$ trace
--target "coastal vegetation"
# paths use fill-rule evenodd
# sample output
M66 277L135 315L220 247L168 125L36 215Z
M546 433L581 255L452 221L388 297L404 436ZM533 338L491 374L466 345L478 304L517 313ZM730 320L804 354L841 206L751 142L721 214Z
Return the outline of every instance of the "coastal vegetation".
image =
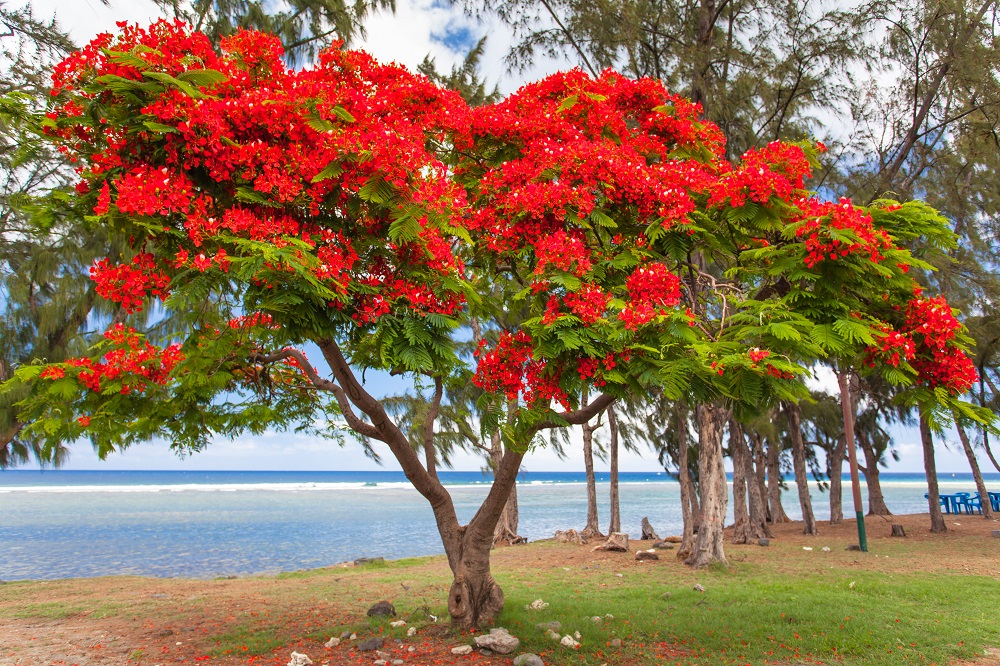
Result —
M796 116L800 125L762 124L723 103L729 81L717 71L717 22L728 21L733 68L765 68L738 40L748 7L707 4L677 21L697 27L694 41L625 63L621 35L603 32L578 41L594 22L589 7L566 4L570 20L554 33L528 35L516 55L528 58L535 48L569 48L586 67L542 78L500 101L474 82L474 68L424 78L334 42L301 70L290 66L306 44L359 28L344 11L303 23L306 7L262 31L242 29L223 11L104 34L55 65L46 108L25 93L5 97L5 118L23 146L12 164L65 160L48 180L22 184L13 226L4 228L9 335L19 356L1 361L4 465L33 458L58 463L68 441L88 437L102 456L157 437L184 453L200 451L214 437L292 428L331 438L383 442L433 510L452 576L446 612L456 627L477 628L497 622L507 605L489 561L495 540L516 540L514 485L524 455L550 432L587 425L603 413L612 428L611 457L618 448L616 404L630 440L649 439L680 478L686 525L678 557L694 568L727 565L723 527L729 499L723 464L727 450L735 465L736 544L751 544L770 534L782 513L775 501L782 449L790 452L807 535L819 534L805 479L824 438L831 484L854 451L855 420L874 512L882 515L877 470L891 444L881 428L887 415L918 420L925 450L932 529L947 529L937 499L933 437L954 422L973 461L967 430L988 438L994 417L985 395L989 343L973 359L980 320L993 318L991 271L957 279L953 268L977 252L981 219L968 212L962 225L912 196L932 196L922 186L930 135L965 128L949 117L935 125L953 60L937 61L935 79L916 82L917 113L853 199L816 196L820 188L844 188L822 142L805 138L807 101L776 94L781 117ZM494 483L480 510L463 526L437 473L454 445L488 450ZM908 17L927 34L956 33L940 51L963 52L988 32L989 2L970 12L955 7L944 24L918 11ZM811 409L805 378L820 365L838 376L840 413ZM375 395L363 379L369 369L407 377L413 388L407 402ZM834 25L847 18L835 12L821 18L835 37L809 69L849 51L855 59L867 52ZM69 257L53 257L40 249L51 235L76 238L76 229L93 242L62 245ZM805 77L810 100L837 93L825 78ZM44 33L52 60L70 50L55 34ZM971 306L970 329L947 300L954 296ZM803 15L774 15L782 27L800 29ZM498 11L523 30L516 3ZM44 255L49 277L24 269ZM958 119L985 113L985 107L966 103ZM682 79L688 99L664 87ZM911 57L896 34L897 60ZM599 534L595 510L584 531Z
M832 526L822 521L820 541L801 534L801 523L779 525L771 547L736 546L729 549L730 568L689 569L672 557L638 564L627 554L592 552L590 548L546 541L496 551L497 579L509 593L498 623L522 640L518 652L541 654L546 664L699 664L830 663L875 665L953 663L986 665L996 658L995 608L1000 604L1000 592L987 524L964 522L943 535L929 533L925 516L904 516L909 537L894 540L881 520L872 527L872 549L867 555L843 550L853 539L853 525ZM451 648L470 643L474 634L448 629L442 592L450 585L450 570L443 556L350 567L335 567L270 576L211 580L112 578L16 582L0 586L0 624L6 636L0 658L61 654L74 661L98 665L167 663L262 664L285 666L293 650L330 665L372 663L371 652L358 652L357 643L374 635L385 638L385 652L414 663L509 664L512 656L452 655ZM561 634L581 633L579 649L560 646L535 625L559 621ZM397 618L368 618L365 609L384 598L396 606ZM358 636L329 649L323 644L345 632ZM525 609L538 598L549 604L542 610ZM400 628L389 624L398 618L408 623Z

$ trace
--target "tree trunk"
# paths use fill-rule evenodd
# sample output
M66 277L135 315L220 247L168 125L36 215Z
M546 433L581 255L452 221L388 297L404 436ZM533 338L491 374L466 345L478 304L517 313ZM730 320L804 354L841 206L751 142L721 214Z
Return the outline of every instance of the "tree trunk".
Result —
M791 522L791 520L784 511L781 500L781 477L780 454L779 446L775 440L768 438L766 455L768 504L771 524Z
M788 420L789 433L792 444L793 466L802 514L803 526L803 533L809 535L817 535L818 531L812 507L808 483L805 448L801 428L801 411L798 404L787 402L783 404Z
M846 452L847 439L845 435L841 435L838 440L828 459L828 472L830 480L830 525L837 525L843 522L842 470Z
M728 566L724 551L723 533L728 495L723 459L722 442L724 426L729 416L729 410L720 404L704 404L698 406L696 411L699 427L699 482L701 501L701 519L693 553L686 563L698 569L718 562Z
M941 509L934 451L933 436L926 419L921 415L919 424L923 450L925 469L928 485L928 499L931 522L931 532L946 532L947 528Z
M737 421L731 417L729 424L729 430L730 438L729 442L730 454L733 464L733 491L734 525L732 543L737 544L751 543L754 539L749 535L749 519L746 500L748 481L746 474L746 467L743 460L748 455L742 441L743 437L742 429Z
M619 432L617 419L613 407L607 410L610 434L609 438L610 458L610 519L609 534L621 532L619 492Z
M859 436L858 440L865 457L866 464L864 469L866 485L868 489L869 510L867 515L892 515L885 503L880 484L880 471L878 467L879 458L867 437Z
M990 520L993 516L992 507L979 465L972 447L967 433L963 425L956 418L956 427L972 471L982 507L982 514L985 519Z
M586 478L587 500L587 518L586 527L579 533L586 539L604 537L600 532L597 503L596 482L594 471L593 450L593 434L597 427L592 425L588 422L582 425L583 437L583 449ZM585 392L581 401L584 407L587 403L587 396Z
M516 481L512 486L502 514L494 530L493 545L505 544L512 545L526 542L525 538L517 534L519 515ZM503 455L503 448L500 433L494 433L491 439L491 449L490 454L493 471L499 468Z
M766 501L763 499L767 497L766 472L766 456L764 451L763 438L758 432L751 432L750 436L752 443L752 461L756 483L756 491L757 495L761 500L762 512L766 522L770 522L770 516Z
M694 528L695 518L691 501L694 494L694 486L691 479L688 456L689 447L687 439L687 410L682 402L678 401L675 404L675 412L677 424L678 458L678 479L680 487L680 499L682 515L682 540L678 550L677 558L683 561L690 557L694 548Z
M747 445L745 437L741 435L737 441L737 448L742 450L740 457L747 485L747 543L752 543L761 538L772 538L773 534L767 524L767 513L761 479L755 471L753 460L753 455ZM734 456L734 490L735 488L735 470L738 465Z

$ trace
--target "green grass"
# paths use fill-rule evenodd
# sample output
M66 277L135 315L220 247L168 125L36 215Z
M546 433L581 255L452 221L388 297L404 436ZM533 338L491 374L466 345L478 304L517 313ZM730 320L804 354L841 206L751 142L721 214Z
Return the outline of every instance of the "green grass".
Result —
M552 585L540 581L528 590L509 579L501 581L510 592L500 623L522 639L523 649L546 654L546 663L604 664L612 655L641 663L753 664L768 662L795 663L808 659L851 664L889 664L940 663L982 655L985 648L1000 645L997 610L1000 606L1000 583L985 577L950 575L887 575L868 572L831 572L826 575L776 576L766 568L736 565L730 572L712 571L698 573L698 579L708 590L703 594L688 585L673 585L633 572L618 580L607 570L604 580L567 574L568 579ZM536 623L554 620L562 622L561 634L581 632L581 649L573 656L534 627ZM523 606L540 597L551 605L543 611L527 611ZM623 639L623 648L611 650L607 645L613 638ZM589 617L609 614L615 618L596 624Z
M209 654L213 656L220 656L232 654L243 655L258 655L267 654L284 645L286 641L279 639L277 627L271 626L254 627L249 624L240 624L229 631L214 638L216 645Z
M43 602L39 603L30 603L11 608L0 608L0 618L29 619L62 619L79 614L87 610L86 606L78 603L52 602Z

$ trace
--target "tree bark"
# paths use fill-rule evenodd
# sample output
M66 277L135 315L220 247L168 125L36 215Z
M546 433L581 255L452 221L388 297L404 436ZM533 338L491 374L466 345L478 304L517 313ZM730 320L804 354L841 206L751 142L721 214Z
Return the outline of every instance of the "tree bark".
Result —
M677 424L678 458L678 479L680 487L680 499L682 515L682 540L678 550L677 558L683 561L688 559L692 554L694 549L694 531L695 517L692 502L693 495L695 494L690 472L688 456L689 447L687 439L687 409L681 401L676 401L675 406L675 413Z
M924 459L925 469L928 485L928 500L931 523L931 532L946 532L947 528L941 509L938 482L936 474L936 466L934 452L933 435L925 418L921 414L919 423Z
M526 542L525 538L517 534L519 515L516 481L511 490L502 514L494 530L493 542L494 546L504 543L511 545ZM497 469L502 459L503 453L502 441L499 433L494 433L491 439L491 459L493 470Z
M733 493L734 525L732 543L737 544L751 543L753 539L749 534L749 519L746 500L748 481L743 459L748 455L742 442L743 436L741 427L735 419L731 418L729 422L729 440L730 456L733 462Z
M839 437L837 443L828 459L828 472L830 480L830 525L837 525L843 523L843 504L842 475L843 465L846 455L847 438L845 433Z
M613 406L607 409L610 433L609 437L610 459L610 517L609 534L613 534L621 531L619 492L619 432L617 420Z
M801 412L799 404L787 402L783 404L788 420L789 433L792 444L793 466L802 514L803 526L803 533L809 535L817 535L818 531L809 491L804 444L801 428Z
M597 502L596 481L594 472L593 449L593 435L598 426L587 423L582 424L583 450L586 478L587 500L587 518L586 527L579 533L586 539L591 539L603 537L600 531ZM587 393L585 389L581 399L581 404L587 406Z
M724 551L723 533L728 495L723 459L722 442L724 426L729 416L729 410L720 404L704 404L698 406L696 411L699 427L699 482L701 501L701 519L693 553L686 563L696 568L705 567L715 563L728 564Z
M982 507L982 514L985 519L990 520L993 518L993 514L992 507L979 465L972 447L967 433L961 422L956 419L956 427L959 437L968 460L973 474Z
M859 436L858 441L865 456L866 465L864 469L866 486L868 490L868 500L869 506L868 515L892 515L885 503L884 496L880 484L880 471L878 467L879 458L867 437Z
M762 487L753 465L753 455L748 447L740 425L733 420L731 421L741 434L735 441L731 438L731 446L735 452L733 457L734 473L734 495L736 491L736 468L743 467L743 477L746 481L747 509L747 521L745 531L745 543L753 543L762 538L772 538L773 534L767 524L767 514Z
M780 451L777 443L769 438L766 452L768 501L770 520L772 524L791 522L791 520L784 511L781 500L781 478Z

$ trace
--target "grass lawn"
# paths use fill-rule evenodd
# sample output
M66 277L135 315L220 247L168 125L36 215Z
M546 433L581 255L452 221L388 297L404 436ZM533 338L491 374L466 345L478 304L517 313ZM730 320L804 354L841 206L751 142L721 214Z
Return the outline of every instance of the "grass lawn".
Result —
M444 557L420 558L359 567L336 567L262 577L207 581L114 578L6 583L0 592L0 665L66 664L287 664L292 649L309 655L316 664L371 664L378 657L412 664L509 664L516 653L535 652L549 664L911 664L1000 663L1000 608L1000 541L989 534L999 526L971 517L942 536L926 533L926 515L891 519L906 524L907 539L888 539L888 525L870 524L871 553L845 552L854 525L821 528L820 537L802 537L796 525L779 526L771 547L728 546L731 566L693 572L664 550L659 562L639 563L628 553L592 552L589 546L541 542L494 551L494 573L506 593L506 606L499 623L521 639L521 648L513 655L451 655L451 649L472 639L447 628L445 597L451 580ZM323 642L344 632L385 638L383 654L357 651L355 640L327 649ZM365 609L382 598L392 601L407 625L399 628L365 617ZM560 635L580 633L578 649L562 647L535 624L559 621ZM544 610L525 609L536 598L549 604Z

